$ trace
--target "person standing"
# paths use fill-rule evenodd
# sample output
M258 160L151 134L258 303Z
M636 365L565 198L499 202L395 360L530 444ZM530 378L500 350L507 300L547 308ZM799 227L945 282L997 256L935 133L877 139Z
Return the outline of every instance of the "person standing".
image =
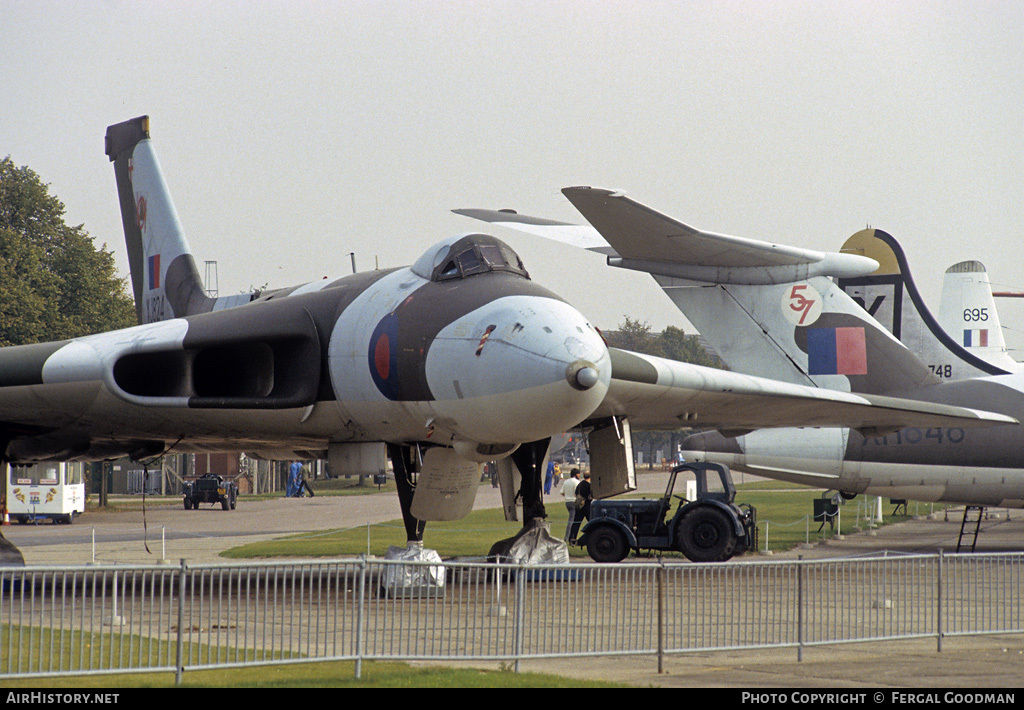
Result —
M583 480L576 488L575 494L576 508L569 543L574 545L577 538L579 529L584 519L589 520L591 507L592 495L591 475L589 471L583 474Z
M576 490L580 482L579 477L580 472L578 468L572 468L569 476L562 485L561 495L563 496L568 513L568 520L564 537L563 539L567 542L572 539L571 534L576 512L575 500L576 494Z

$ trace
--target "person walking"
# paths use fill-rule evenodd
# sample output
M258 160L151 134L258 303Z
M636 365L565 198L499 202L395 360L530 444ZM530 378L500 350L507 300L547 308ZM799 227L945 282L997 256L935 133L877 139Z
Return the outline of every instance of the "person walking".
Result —
M301 463L297 461L290 463L286 483L286 497L296 497L298 493L300 478Z
M299 474L300 478L297 495L301 496L304 492L308 492L309 497L313 497L314 493L309 481L310 480L311 472L309 464L307 462L301 466Z

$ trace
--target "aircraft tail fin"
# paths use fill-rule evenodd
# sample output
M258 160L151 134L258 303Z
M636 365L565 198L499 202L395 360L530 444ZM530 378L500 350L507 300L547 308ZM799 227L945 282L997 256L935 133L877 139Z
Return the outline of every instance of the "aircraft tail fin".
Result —
M215 300L207 295L162 174L150 137L148 116L143 116L107 127L105 151L114 165L138 319L141 324L213 310Z
M608 259L611 265L649 272L678 307L730 367L746 373L794 383L868 394L895 394L939 381L926 365L836 285L837 280L857 278L873 273L880 265L869 255L854 252L824 253L702 231L660 213L617 192L594 188L564 188L563 193L620 256Z
M1021 365L1012 358L1007 349L987 271L984 265L977 261L964 261L950 267L945 273L939 312L939 322L945 331L968 352L997 367L1012 371L1021 370Z
M939 319L935 318L926 305L911 274L905 253L895 238L882 230L866 229L851 236L842 247L842 251L870 257L880 263L879 269L870 275L838 280L839 287L925 363L939 377L945 380L960 380L989 375L1004 374L1016 367L1006 351L987 274L979 262L963 262L947 270Z
M665 292L703 336L709 341L726 364L737 371L799 384L867 394L889 395L939 382L927 366L867 313L831 279L822 277L780 284L752 285L682 282L655 276Z

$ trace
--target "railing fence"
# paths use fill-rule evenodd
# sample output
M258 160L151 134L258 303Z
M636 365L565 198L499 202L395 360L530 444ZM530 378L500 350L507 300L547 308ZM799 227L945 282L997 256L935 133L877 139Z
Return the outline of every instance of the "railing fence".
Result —
M796 648L799 660L804 647L865 641L934 637L940 652L943 637L1024 632L1024 554L940 554L832 560L762 561L710 564L647 562L612 565L525 566L478 563L418 563L357 559L244 564L159 566L94 565L59 569L47 567L0 568L0 678L53 675L164 671L177 674L204 668L333 660L353 660L358 678L364 660L493 660L518 664L524 659L613 655L657 655L660 667L665 655L689 652L765 648Z

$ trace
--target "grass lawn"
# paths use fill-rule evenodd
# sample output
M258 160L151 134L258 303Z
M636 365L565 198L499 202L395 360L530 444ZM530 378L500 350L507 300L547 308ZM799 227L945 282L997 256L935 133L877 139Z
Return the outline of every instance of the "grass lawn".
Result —
M228 668L185 672L181 688L332 688L341 687L364 688L579 688L579 679L538 673L514 673L510 664L495 664L495 669L461 668L374 661L362 663L361 678L355 678L354 661L331 661L327 662ZM2 686L8 691L20 688L56 690L63 689L135 689L175 687L173 673L162 672L14 679L5 679ZM618 684L589 680L586 687L601 688L629 687L624 684Z
M750 504L756 507L761 550L783 551L805 542L814 542L837 533L827 525L819 532L820 523L813 520L813 500L822 496L819 490L798 488L782 482L766 481L740 485L736 502ZM383 556L390 546L406 547L403 523L397 518L389 522L361 527L301 534L234 548L222 554L230 559L246 559L268 557L333 557L365 554ZM500 509L473 510L465 519L453 522L432 522L427 524L426 535L432 548L444 551L446 557L484 557L496 541L512 536L521 528L519 523L505 521ZM867 507L877 499L860 497L841 506L839 520L842 534L851 534L856 526L866 526ZM547 507L552 535L561 538L566 528L567 512L560 499L549 499ZM907 516L892 516L892 505L883 500L883 524L905 519ZM929 512L927 504L910 503L910 514ZM569 549L573 558L589 559L584 549L575 547ZM680 553L665 552L662 557L684 559Z

